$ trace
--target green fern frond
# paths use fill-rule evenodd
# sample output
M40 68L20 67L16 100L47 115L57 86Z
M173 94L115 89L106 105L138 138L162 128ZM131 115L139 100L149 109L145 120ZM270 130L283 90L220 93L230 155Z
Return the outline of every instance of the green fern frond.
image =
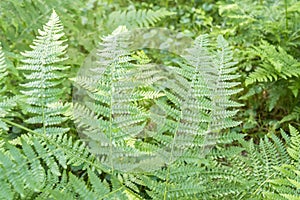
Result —
M296 106L292 111L291 113L285 116L281 119L280 123L282 123L294 120L298 121L300 118L300 107L298 106Z
M172 12L170 12L164 9L160 9L156 11L150 10L146 10L141 9L141 10L120 11L115 11L110 14L108 18L108 27L112 30L121 25L123 25L130 29L140 27L147 27L152 26L163 18L175 14Z
M5 92L7 88L6 83L7 85L6 81L8 73L7 68L8 68L6 64L4 53L2 49L1 42L0 45L0 84L1 88L0 93L1 94Z
M255 69L255 71L251 73L244 83L247 85L252 84L256 82L266 82L275 81L281 79L288 79L292 77L299 77L300 73L299 62L290 55L283 49L280 47L276 47L270 44L263 40L258 47L254 47L251 53L254 55L259 57L263 61L259 67Z
M9 115L11 111L16 105L16 99L17 97L8 98L6 95L7 91L7 86L8 72L8 68L6 64L4 53L2 49L1 42L0 44L0 88L1 86L0 93L2 98L0 100L0 133L2 133L4 129L4 131L8 131L8 126L5 122L1 120Z
M295 161L299 162L300 160L300 136L299 131L292 126L289 126L291 137L291 143L290 143L288 148L287 150L291 158L292 157Z
M0 18L3 23L0 24L3 29L8 41L14 41L13 45L12 43L13 48L19 48L20 51L27 47L24 45L35 36L27 33L36 33L36 31L42 24L43 19L46 19L53 11L53 9L60 13L64 13L63 17L66 25L74 23L68 20L69 16L67 13L71 10L75 13L80 14L82 9L87 4L85 2L77 1L65 1L55 0L51 1L43 0L37 0L33 2L29 0L20 1L9 0L1 2L0 12L2 13ZM74 26L74 31L76 31ZM75 27L78 28L78 26Z
M91 140L89 146L92 152L100 156L103 162L114 163L120 168L128 170L135 166L134 163L132 167L126 165L122 166L122 162L126 162L126 159L133 160L144 155L146 159L150 156L149 152L143 152L147 149L146 145L142 145L138 142L143 135L143 131L147 135L146 131L150 125L149 120L152 116L151 103L147 106L147 102L153 102L158 99L163 97L164 93L151 85L153 81L148 79L149 74L153 75L159 72L154 65L147 64L149 59L143 55L139 54L133 57L128 49L128 37L129 31L124 27L119 27L110 35L102 38L100 45L102 49L98 51L99 60L105 69L91 69L94 71L102 71L101 75L96 77L92 77L92 83L97 83L93 86L91 86L87 77L83 76L73 79L78 87L85 90L87 97L87 101L75 103L74 117L77 125L87 140ZM146 166L141 160L141 165ZM125 145L133 142L135 144ZM136 64L131 61L138 61Z
M118 178L114 177L109 181L105 180L102 181L93 171L89 170L88 171L88 176L89 184L88 184L83 180L78 178L72 174L69 174L70 180L70 182L75 193L82 199L123 199L125 200L130 199L142 199L142 198L131 190L128 181L131 178L127 178L123 179L119 174ZM131 182L133 188L137 186L134 186ZM125 181L123 184L123 180Z
M235 88L239 83L233 81L239 76L233 74L237 68L233 67L236 63L232 61L232 54L227 42L221 37L218 38L218 44L217 49L208 39L208 35L197 37L192 47L186 50L186 54L183 57L187 63L178 63L180 67L169 69L174 75L175 81L166 81L164 86L167 94L174 104L167 104L161 98L155 103L171 118L163 119L162 127L175 135L175 142L165 136L156 137L158 141L165 141L170 149L171 155L177 161L171 162L170 155L166 160L165 170L155 171L156 181L150 178L143 179L149 188L148 194L154 199L220 199L226 196L239 195L239 189L244 188L246 184L239 178L234 177L242 171L231 170L229 167L218 175L216 171L213 176L209 176L207 170L200 165L204 162L208 166L212 166L211 172L218 166L208 164L204 157L214 145L215 146L219 140L220 144L230 142L237 139L241 140L243 135L228 134L228 137L217 134L223 129L235 126L240 123L232 120L237 111L231 109L240 106L240 104L230 100L230 96L239 92L240 90ZM218 179L227 177L229 185L234 185L231 189L218 183ZM243 150L236 148L228 152L228 155L236 155ZM207 183L218 185L211 186ZM247 182L246 175L244 181Z
M48 22L43 26L43 30L39 30L39 34L31 46L32 50L21 53L25 58L21 61L25 64L19 67L19 69L24 71L24 75L27 81L27 82L20 85L25 89L21 91L25 98L25 104L21 106L25 113L29 113L32 115L26 121L26 123L31 124L41 125L41 128L36 129L38 132L51 134L52 133L56 133L55 128L67 120L67 118L60 115L67 109L64 105L55 108L48 106L63 99L64 92L61 87L66 75L62 72L70 68L60 63L68 58L64 57L67 46L62 44L66 41L61 39L64 35L62 26L60 20L54 10ZM61 129L58 131L67 132L68 128Z
M289 200L292 199L299 199L300 197L300 191L299 193L300 186L300 182L299 178L300 174L299 172L300 164L300 140L299 131L290 125L289 128L291 136L290 141L288 145L287 151L290 157L288 158L292 160L291 163L286 163L288 164L282 165L274 166L274 169L278 171L279 174L280 172L280 176L267 181L271 184L274 191L265 191L265 193L264 193L266 197L275 197L279 199Z
M201 155L198 150L215 145L217 137L210 137L211 133L216 133L223 129L235 126L240 123L230 119L238 112L232 109L241 105L231 100L230 96L240 91L234 88L240 83L232 81L239 77L232 74L236 69L232 60L232 54L227 42L222 38L218 38L218 50L209 47L210 43L205 36L197 38L193 47L187 50L186 60L188 64L180 63L178 68L164 67L152 64L145 54L138 53L133 56L128 47L129 31L123 27L119 27L110 35L102 38L101 49L98 54L102 67L91 70L101 72L100 76L91 77L79 76L74 81L78 87L85 90L87 98L82 102L75 103L74 117L78 128L88 142L92 152L100 156L101 161L113 168L131 170L150 166L149 161L155 162L159 165L166 163L170 163L175 159L180 157L184 151L192 148L191 155ZM162 158L155 157L157 150ZM174 77L171 80L165 77ZM142 161L138 159L143 155ZM154 83L154 79L160 81Z
M192 90L190 93L196 99L186 104L190 107L194 109L189 112L190 113L196 112L194 108L199 108L197 116L191 118L203 120L202 121L202 131L199 132L205 132L205 136L207 140L211 140L220 130L236 126L241 122L236 122L231 118L238 112L232 108L242 105L231 100L230 101L230 96L239 92L241 90L234 88L240 83L232 81L240 76L232 73L236 71L237 67L233 67L236 63L232 61L232 53L227 42L220 35L217 40L217 50L214 50L212 45L210 44L207 34L196 38L193 46L186 50L187 54L183 56L187 62L192 67L182 66L185 67L180 70L180 74L186 75L191 81L191 86ZM198 114L203 113L202 116Z
M283 166L290 163L290 159L286 148L283 142L275 135L271 135L270 139L267 137L261 139L259 145L255 145L253 141L247 141L244 139L239 139L240 147L231 146L229 147L220 147L212 152L212 158L211 162L216 163L209 166L207 171L202 172L205 174L207 187L212 189L214 194L204 192L205 197L211 199L217 198L220 199L262 199L267 191L273 192L272 186L269 181L280 177L280 173L275 168L279 166ZM226 186L231 185L230 189Z
M0 180L2 186L0 190L9 188L6 193L12 195L10 199L14 199L19 195L22 197L29 197L30 193L37 193L42 192L45 196L50 195L49 191L53 190L57 190L61 187L67 187L68 181L63 184L63 179L59 181L57 180L51 180L55 177L61 176L68 167L79 167L83 170L90 169L101 171L107 169L100 167L102 166L93 155L90 154L85 144L79 141L75 141L70 137L61 133L56 135L54 134L47 136L30 130L31 134L23 135L12 142L6 143L0 147L0 152L1 156L0 161L0 169L1 173ZM16 144L21 144L21 149L17 148Z
M241 106L241 104L236 103L229 99L231 95L238 93L241 90L234 88L241 83L231 81L236 79L240 76L235 74L231 74L236 71L237 67L233 67L236 63L232 61L232 53L227 43L223 37L219 36L217 40L218 50L215 52L210 52L210 49L207 35L197 37L193 48L187 49L188 55L184 57L191 65L195 67L195 72L190 74L198 74L199 78L202 82L194 82L199 85L193 86L196 87L201 88L202 92L206 91L205 97L211 100L211 110L210 114L211 122L216 124L210 124L210 129L213 131L219 130L225 128L237 126L240 122L236 122L229 120L236 114L236 110L229 111L228 108Z

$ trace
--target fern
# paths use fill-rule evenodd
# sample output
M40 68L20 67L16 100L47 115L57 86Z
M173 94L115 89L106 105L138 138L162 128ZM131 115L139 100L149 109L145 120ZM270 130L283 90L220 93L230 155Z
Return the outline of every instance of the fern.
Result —
M126 49L128 43L126 37L128 30L123 27L119 27L110 35L103 38L103 42L100 44L103 48L99 53L101 64L108 67L101 74L101 76L92 77L92 83L97 83L94 85L88 83L89 79L85 76L80 76L75 79L76 84L87 91L87 95L91 98L82 105L75 104L75 118L79 128L83 130L83 134L87 136L91 141L89 144L94 153L102 155L103 162L107 162L107 164L113 168L117 166L124 168L120 165L112 166L112 163L119 163L118 159L123 159L122 157L126 155L133 158L141 154L149 158L148 153L136 149L129 146L122 150L123 147L129 142L130 138L134 138L139 137L146 125L150 113L145 112L142 106L137 105L144 101L158 98L164 94L148 87L140 81L141 77L136 76L138 65L131 63L134 59ZM100 67L92 70L95 71L103 71ZM127 165L126 170L131 169Z
M79 1L73 2L71 5L70 1L62 1L56 0L52 1L44 0L37 0L33 2L29 0L19 1L8 0L1 2L0 12L2 13L0 17L2 22L1 26L5 31L7 38L6 38L9 42L13 42L12 48L15 48L15 46L20 45L18 48L21 50L26 47L21 40L27 40L33 37L29 33L35 32L42 24L42 20L44 19L53 12L53 9L59 12L65 13L68 11L79 13L80 12L80 8L84 6L84 3Z
M255 43L261 39L271 41L286 47L296 50L295 42L297 43L298 38L296 37L299 27L299 16L296 10L300 8L297 0L283 1L262 1L242 0L237 2L218 2L219 6L219 13L222 18L222 23L224 23L225 27L222 32L234 35L234 41L239 43L246 47L248 42ZM239 34L241 33L248 33L246 34Z
M115 11L111 13L108 17L108 22L107 26L111 28L109 29L114 29L121 25L123 25L130 29L140 27L147 27L152 26L163 18L175 14L164 9L160 9L155 11L151 10L146 10L140 9L142 10L137 10L133 9L135 10L123 11Z
M300 198L299 185L300 187L299 173L299 169L300 165L299 161L300 149L300 142L299 131L293 127L291 126L289 127L291 136L290 141L289 145L288 143L287 151L290 157L291 161L292 162L281 166L274 166L274 169L278 171L280 173L280 177L274 178L268 181L271 184L274 191L265 191L264 195L268 198L284 199L285 200L299 199Z
M248 142L242 139L239 140L241 147L237 147L233 146L225 148L223 147L212 152L212 157L207 159L213 164L208 165L208 167L199 172L199 177L203 177L204 183L199 192L198 197L204 199L262 199L262 192L271 188L266 182L272 178L278 176L279 173L272 166L279 166L285 163L288 163L288 156L283 144L276 136L272 136L274 143L273 143L267 138L261 140L259 146L256 146L252 141Z
M300 107L296 106L292 111L291 113L281 119L280 123L283 123L289 121L294 120L298 121L300 117Z
M193 109L200 106L203 109L208 111L208 116L207 127L204 128L207 134L213 135L223 129L237 126L240 122L233 121L232 118L237 112L237 110L228 110L232 107L239 107L241 104L231 101L230 96L239 92L240 89L233 88L240 83L231 81L239 77L240 76L231 74L238 68L233 67L236 63L232 61L232 54L227 43L222 36L219 36L217 40L217 51L210 52L208 39L206 35L196 38L194 46L186 51L189 53L184 57L188 63L194 67L193 71L188 72L193 77L188 77L192 82L192 89L191 94L195 96L198 102L198 105L194 105L188 101L187 105ZM186 71L180 71L181 74L187 74ZM199 116L200 121L205 119ZM190 112L193 113L192 109Z
M1 119L9 117L11 111L16 105L16 98L2 98L0 102L0 136L2 136L2 132L4 131L8 131L9 130L9 126Z
M125 200L130 199L141 199L141 198L127 187L126 188L126 183L122 183L123 181L120 175L118 178L114 177L110 180L112 185L112 189L110 189L110 185L106 180L102 181L98 178L96 174L90 170L88 172L88 178L90 181L90 186L86 185L85 181L79 179L73 175L70 175L70 179L73 187L74 189L79 195L81 199L87 199L85 200L94 199L121 199Z
M288 79L292 77L299 77L300 75L299 64L297 60L296 60L283 49L280 47L278 47L278 50L273 46L269 44L265 41L262 41L261 45L253 49L252 53L257 56L261 58L264 62L253 72L249 76L245 81L246 85L252 84L255 82L266 82L275 81L279 79Z
M46 135L38 133L14 123L8 121L8 123L26 130L30 134L24 134L16 139L5 143L1 142L0 151L1 156L0 161L0 182L2 186L0 190L0 194L1 198L9 199L26 198L42 199L49 198L60 199L63 197L66 199L72 199L80 197L83 199L116 198L128 199L139 196L129 188L134 187L132 182L137 179L130 175L123 178L110 174L110 177L103 180L98 177L103 172L109 173L108 169L99 162L88 150L87 146L78 140L75 141L70 137L65 134L56 134ZM82 172L87 171L90 185L77 178L78 170ZM68 169L68 175L66 172ZM138 191L137 187L135 190Z
M103 162L112 168L131 170L148 169L150 163L155 163L159 166L165 162L169 163L182 155L183 151L193 146L204 149L203 139L210 134L219 132L220 130L240 124L230 119L237 111L228 109L241 105L230 100L228 96L238 93L239 89L234 89L239 83L230 81L238 77L230 74L237 69L232 67L235 63L231 62L232 56L228 47L228 43L221 37L217 38L220 50L208 53L207 60L197 58L198 54L194 55L199 49L207 51L206 47L199 46L201 36L197 39L194 47L187 50L190 54L185 57L195 68L184 65L183 69L173 69L167 66L165 71L160 70L143 57L130 56L131 52L127 50L129 46L127 41L130 37L130 32L120 26L110 35L103 38L101 45L103 49L99 50L99 59L104 68L96 68L91 70L101 72L100 76L92 77L92 83L88 77L80 76L74 80L77 85L86 90L90 100L84 100L83 105L75 104L75 119L86 138L92 151L100 156ZM167 73L171 73L175 77L175 81L163 80ZM180 74L190 74L194 77L184 77ZM138 57L138 65L132 62ZM153 79L160 80L154 84ZM169 105L167 101L171 101L173 105ZM149 80L149 73L153 78ZM150 125L155 128L150 130Z
M6 63L3 50L2 49L1 42L0 44L0 83L1 87L0 94L4 94L2 93L6 92L7 87L7 83L6 79L7 79L6 77L8 76L8 72Z
M1 129L0 146L0 199L197 199L299 199L299 132L290 125L290 136L282 130L280 136L269 134L257 141L244 139L244 135L237 133L232 129L241 123L234 119L240 105L231 98L240 91L237 70L228 42L221 35L213 43L207 35L198 36L194 43L182 56L177 58L173 66L154 64L144 51L131 51L132 32L123 26L103 38L99 45L97 57L98 65L86 71L80 72L78 77L72 79L77 86L77 90L74 94L74 105L59 102L63 97L62 83L67 79L65 73L68 68L61 63L66 60L62 28L59 19L54 10L49 21L39 33L31 50L23 53L23 64L18 69L23 70L27 81L23 84L22 97L6 98L0 99L0 125ZM263 41L261 46L257 48L256 54L272 68L271 74L256 81L269 81L285 79L291 76L298 77L296 68L292 74L285 73L286 62L292 67L297 66L297 61L280 48L263 52L261 48L269 45ZM160 13L141 11L120 14L123 18L139 15L146 16L138 22L130 22L131 26L146 26L156 21ZM17 98L28 122L33 129L27 128L9 119ZM71 117L75 121L77 130L83 141L65 134L69 130L61 127ZM16 136L12 141L5 137L3 131L10 133L9 125L27 132ZM5 85L6 66L0 48L0 85Z
M40 35L34 41L34 45L31 46L32 50L21 53L25 58L21 61L25 64L18 68L27 72L24 73L27 82L20 85L25 89L21 91L25 97L26 103L23 107L23 112L33 114L25 121L29 124L41 124L42 127L35 129L35 131L49 134L54 133L66 132L69 128L60 128L56 126L67 120L63 117L61 115L67 107L64 106L53 108L50 105L57 102L61 99L63 99L63 95L64 91L60 88L65 78L65 74L62 72L70 68L59 63L67 59L64 55L67 46L62 44L65 41L60 38L64 35L62 24L54 10L48 22L45 26L44 24L43 30L39 30Z
M4 131L8 131L8 125L3 121L1 119L7 117L12 109L12 108L16 106L16 102L15 98L10 98L6 97L8 90L7 92L8 69L2 49L1 42L0 44L0 85L1 89L0 93L2 97L0 101L0 133L4 130Z
M81 169L93 168L101 171L101 166L94 157L87 150L85 144L79 141L74 142L71 137L62 134L46 136L36 132L27 129L31 134L24 135L11 142L9 142L1 146L0 170L1 174L0 181L2 185L0 195L7 195L6 198L11 199L15 199L19 194L22 198L31 194L32 193L42 192L49 195L48 190L51 189L59 188L59 182L52 182L53 177L61 176L63 168L65 170L69 167L76 167L80 166ZM22 145L21 149L16 147L17 144Z
M157 100L157 105L165 112L173 118L179 118L179 122L170 118L166 122L165 128L174 134L174 140L165 140L171 143L169 146L171 154L166 159L166 164L164 169L155 171L154 174L157 178L143 177L144 184L150 189L146 193L153 199L202 199L205 188L206 181L201 175L206 169L200 164L204 159L204 155L208 153L207 149L211 149L218 141L226 141L225 137L220 137L221 130L240 124L231 119L236 114L237 110L230 110L230 109L241 105L229 99L231 94L235 94L241 90L233 88L240 83L232 81L239 76L231 74L237 69L233 65L231 52L226 41L219 35L217 42L217 47L211 47L207 35L197 37L194 44L191 48L186 49L186 53L183 57L187 63L179 63L179 68L171 68L170 72L174 73L175 80L166 81L164 87L166 95L173 104L172 106L165 104L161 99ZM230 135L234 138L238 138L238 135ZM227 140L232 141L229 136ZM168 127L173 125L172 129Z

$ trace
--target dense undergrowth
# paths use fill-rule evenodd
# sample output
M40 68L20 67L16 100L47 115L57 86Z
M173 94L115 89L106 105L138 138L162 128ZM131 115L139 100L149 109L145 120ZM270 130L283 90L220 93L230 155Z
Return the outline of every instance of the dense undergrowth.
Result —
M8 0L0 2L0 94L0 199L279 199L288 200L300 199L300 136L299 131L300 105L299 97L300 81L300 2L292 0L191 1L110 1L90 0L84 1L36 0ZM134 49L130 46L138 34L137 28L165 27L177 36L190 38L191 44L178 53L146 48ZM101 63L89 71L80 72L91 54L95 56L95 62Z

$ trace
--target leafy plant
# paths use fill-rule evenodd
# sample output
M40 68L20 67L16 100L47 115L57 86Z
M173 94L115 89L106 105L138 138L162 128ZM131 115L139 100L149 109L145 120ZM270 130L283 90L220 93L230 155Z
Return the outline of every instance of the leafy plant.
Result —
M2 98L0 104L0 130L8 131L9 128L8 127L6 123L1 120L1 118L7 117L14 106L16 106L16 103L14 98L8 98L4 97L6 98ZM1 43L0 44L0 81L1 89L0 93L1 95L6 96L8 92L7 90L8 78L7 79L8 73L8 68L5 59L4 52L3 54Z
M22 61L24 64L17 69L28 72L23 74L28 81L21 85L24 89L20 92L24 95L25 103L22 107L23 112L33 114L25 122L29 124L41 124L41 127L35 129L36 132L40 132L45 134L60 133L68 132L68 128L59 128L55 125L60 125L68 119L61 116L64 111L68 107L61 105L51 106L55 103L63 99L64 91L61 86L65 78L65 71L70 67L61 65L60 63L68 58L64 57L64 56L67 45L63 45L64 40L60 39L64 34L62 24L54 10L48 22L45 26L44 24L43 30L39 30L40 36L38 36L31 47L33 51L27 51L21 54L25 57Z
M298 61L290 55L282 48L278 47L278 50L273 46L264 41L263 40L259 47L254 47L251 51L252 56L256 56L260 58L263 62L259 62L259 66L255 70L255 71L249 74L245 81L246 85L252 84L256 82L260 82L271 83L269 90L269 94L270 98L268 102L269 106L269 111L271 111L275 106L280 99L285 98L288 94L287 90L282 90L278 89L281 88L287 87L293 95L297 98L299 88L298 84L300 72L299 67L300 66Z
M114 29L121 25L123 25L127 27L128 28L143 27L147 27L152 26L158 21L162 18L173 14L175 14L166 10L162 9L156 11L150 10L145 10L139 9L141 10L118 11L114 11L109 15L108 20L107 26L110 27L110 30Z
M1 38L5 53L0 50L0 199L185 199L299 199L299 132L296 128L299 116L298 84L299 80L298 64L299 50L299 3L294 0L276 1L219 1L216 5L213 1L173 2L142 2L132 1L129 7L125 1L57 1L39 0L34 2L27 0L20 1L9 0L0 2ZM180 48L181 55L147 49L147 44L137 48L132 43L141 38L133 28L153 26L155 24L183 31L175 34L176 39L186 36L188 32L197 35L192 46ZM84 58L99 40L99 35L108 34L101 38L96 55L92 55L90 61L99 63L85 63L75 79L74 75ZM243 86L245 90L241 99L246 107L236 101ZM51 12L50 20L40 30L36 31ZM24 51L35 36L30 52ZM53 8L62 15L61 22ZM232 37L225 40L219 33ZM289 131L283 131L289 121ZM70 78L75 86L71 91ZM239 50L233 52L232 46ZM162 40L168 44L174 42ZM72 94L74 103L70 102Z
M299 3L293 0L281 1L255 1L243 0L238 2L228 1L218 1L218 10L221 18L216 18L219 26L215 26L213 32L222 33L229 37L229 42L236 47L235 57L239 59L240 72L242 77L241 81L245 83L245 93L241 99L246 106L240 117L245 119L243 125L240 130L246 133L251 137L258 140L263 137L267 133L274 133L279 134L279 127L287 128L288 126L285 116L293 112L299 104L297 96L299 88L297 71L299 52L297 48L299 44Z
M299 198L300 195L299 190L299 154L300 139L298 130L291 126L289 127L291 136L287 150L289 157L291 161L290 163L279 166L274 166L274 169L281 173L280 174L277 178L274 178L267 181L272 184L272 189L274 189L270 192L266 190L265 195L267 198L280 199L286 200L287 199L295 199ZM284 131L283 134L285 134Z
M231 107L236 107L241 105L230 100L230 95L235 94L241 90L234 88L240 83L231 81L239 76L231 74L236 70L228 44L220 35L217 39L218 50L211 52L207 36L201 36L197 38L193 47L186 50L187 54L183 57L187 62L176 68L165 67L165 71L158 68L156 64L150 64L147 58L138 56L132 57L127 49L129 45L125 42L129 41L128 30L120 27L110 35L104 38L98 53L99 59L102 64L100 68L95 68L90 72L98 72L96 76L80 76L75 79L75 83L87 91L86 95L91 98L75 105L75 119L86 138L93 153L98 154L108 166L123 170L131 170L148 169L154 161L158 166L166 163L170 163L181 155L186 150L192 147L202 149L205 145L206 137L210 139L213 146L213 138L223 129L237 126L240 123L230 119L236 114L237 110L230 110ZM167 76L165 72L173 74L175 80L165 80ZM132 62L138 59L138 65Z

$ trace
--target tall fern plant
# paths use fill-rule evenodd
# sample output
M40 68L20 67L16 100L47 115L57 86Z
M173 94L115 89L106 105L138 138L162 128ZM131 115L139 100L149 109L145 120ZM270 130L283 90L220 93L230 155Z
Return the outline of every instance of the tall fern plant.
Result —
M70 67L62 65L62 62L68 58L65 56L67 45L62 44L66 41L61 38L64 36L63 29L60 20L55 11L54 10L48 22L44 25L43 30L39 30L39 34L36 38L31 46L32 50L21 53L25 59L22 59L23 65L18 68L19 70L23 70L26 83L20 85L24 88L21 92L24 96L25 101L23 108L24 113L28 113L29 117L26 121L26 123L35 125L35 131L46 134L67 132L68 128L61 128L58 126L68 119L61 115L67 107L63 105L52 106L56 103L60 101L63 97L64 92L62 88L66 77L66 70Z
M191 48L187 49L177 67L169 66L157 66L143 54L128 51L128 42L130 38L130 31L123 27L119 27L110 35L103 38L98 53L98 60L102 63L101 67L92 69L92 72L98 72L96 76L79 76L74 80L80 89L85 89L87 98L75 104L74 118L87 141L92 152L97 155L105 165L110 167L111 173L124 175L124 171L137 173L141 170L154 171L150 176L139 174L135 181L147 188L147 195L154 199L166 199L185 198L191 195L200 198L202 181L198 178L193 179L188 177L200 177L201 165L198 161L204 158L203 153L217 143L218 139L223 138L220 134L222 130L236 126L240 123L233 119L240 104L231 100L231 95L237 94L239 82L235 81L239 76L233 73L237 70L229 45L222 36L218 37L216 44L210 41L207 35L199 36ZM232 134L227 138L241 138L239 136Z
M172 99L175 103L175 99L182 104L182 117L174 136L176 139L175 148L185 149L182 155L176 157L176 161L167 164L164 169L154 172L158 179L154 180L148 177L143 177L146 185L150 190L146 192L152 199L201 199L206 198L203 189L207 183L205 183L205 176L201 173L205 173L205 169L201 163L212 146L216 145L221 140L226 138L232 141L233 140L228 138L239 138L240 136L230 134L222 136L222 130L237 126L240 122L233 120L234 117L240 104L231 100L231 95L236 94L241 90L235 87L240 83L234 80L239 77L234 73L236 69L231 50L226 40L221 36L218 37L216 43L210 41L208 35L203 35L196 38L194 43L191 48L186 49L186 54L182 56L185 62L180 63L180 67L174 69L180 77L181 83L178 87L184 84L189 87L185 98L176 97L174 92ZM193 139L188 141L192 134ZM174 151L175 156L178 151Z

